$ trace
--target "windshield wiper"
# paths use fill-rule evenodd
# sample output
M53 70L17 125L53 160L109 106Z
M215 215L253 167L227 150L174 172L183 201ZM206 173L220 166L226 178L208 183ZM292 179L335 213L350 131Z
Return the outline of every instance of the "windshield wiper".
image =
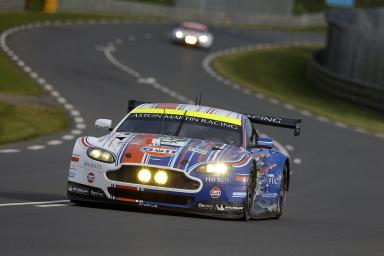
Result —
M177 128L175 134L175 136L178 136L181 129L184 121L186 119L184 119L186 115L187 111L186 109L185 111Z

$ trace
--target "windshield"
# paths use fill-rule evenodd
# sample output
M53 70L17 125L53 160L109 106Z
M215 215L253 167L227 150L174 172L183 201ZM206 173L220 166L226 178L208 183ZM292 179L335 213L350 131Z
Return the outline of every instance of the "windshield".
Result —
M190 138L198 139L233 145L237 146L241 146L241 141L242 137L241 126L221 121L189 116L162 114L152 114L134 113L129 115L119 127L118 126L117 132L128 132L141 133L160 134Z

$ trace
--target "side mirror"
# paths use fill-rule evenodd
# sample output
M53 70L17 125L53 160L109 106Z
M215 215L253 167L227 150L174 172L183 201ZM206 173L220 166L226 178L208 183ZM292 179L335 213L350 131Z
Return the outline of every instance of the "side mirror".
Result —
M273 139L271 138L267 138L263 137L265 138L258 138L256 146L258 148L263 148L272 149L274 145Z
M97 119L95 122L95 127L97 128L106 129L110 130L112 126L112 120L108 119Z

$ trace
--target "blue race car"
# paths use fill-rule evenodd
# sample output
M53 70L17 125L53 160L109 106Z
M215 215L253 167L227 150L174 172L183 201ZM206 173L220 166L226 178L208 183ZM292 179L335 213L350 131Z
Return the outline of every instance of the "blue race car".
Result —
M128 113L113 129L111 119L97 119L95 126L110 130L110 134L100 137L80 137L76 141L71 159L68 180L67 194L70 200L76 203L95 202L126 204L147 207L172 209L212 216L247 220L251 218L279 218L282 214L290 179L290 164L288 156L276 149L271 138L262 138L254 128L253 123L277 126L294 129L295 135L299 135L301 120L255 115L242 114L206 106L168 103L148 103L129 101Z

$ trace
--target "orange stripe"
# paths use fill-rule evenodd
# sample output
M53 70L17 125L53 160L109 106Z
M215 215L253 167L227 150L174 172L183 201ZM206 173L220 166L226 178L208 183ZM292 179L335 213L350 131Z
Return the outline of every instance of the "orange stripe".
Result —
M137 200L135 199L126 198L116 197L116 200L120 201L133 202L137 202Z
M180 159L179 164L178 162L177 168L180 169L181 165L181 163L184 159L186 155L189 151L189 150L192 146L192 144L195 145L194 144L196 143L192 143L191 144L189 144L187 148L185 150L181 158Z
M199 159L198 157L198 162L202 162L204 158L205 157L209 154L200 154ZM204 148L203 150L206 151L213 146L211 145L213 144L207 144Z
M79 157L72 156L71 159L71 161L75 162L79 162Z
M235 162L233 164L234 166L238 166L243 164L244 163L249 160L249 157L245 156L244 155L243 159L239 160L241 161Z
M128 186L120 185L116 185L116 188L121 189L129 190L133 190L137 191L139 189L136 187Z
M235 181L245 183L247 183L249 178L248 176L235 176Z

